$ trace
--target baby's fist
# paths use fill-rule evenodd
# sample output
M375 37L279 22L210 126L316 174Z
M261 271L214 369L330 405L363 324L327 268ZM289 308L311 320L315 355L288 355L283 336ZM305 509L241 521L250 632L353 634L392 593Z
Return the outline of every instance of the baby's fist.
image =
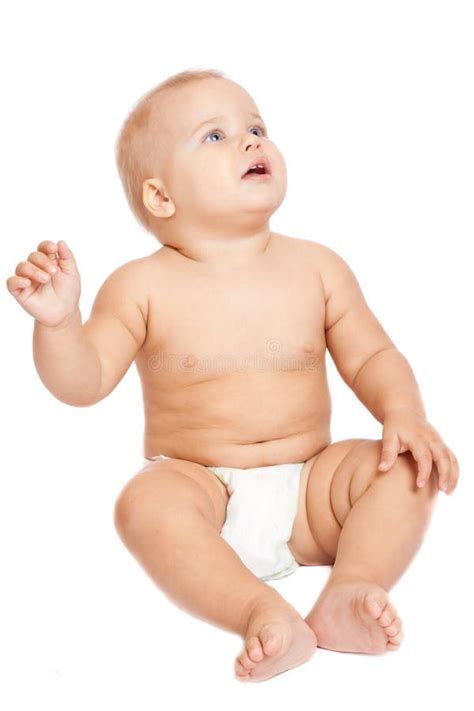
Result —
M80 293L80 277L73 254L64 241L60 240L57 244L50 241L43 241L38 246L38 250L30 254L27 260L18 264L15 271L15 275L8 278L6 282L9 291L22 307L26 311L42 324L49 326L56 326L73 313L78 304Z

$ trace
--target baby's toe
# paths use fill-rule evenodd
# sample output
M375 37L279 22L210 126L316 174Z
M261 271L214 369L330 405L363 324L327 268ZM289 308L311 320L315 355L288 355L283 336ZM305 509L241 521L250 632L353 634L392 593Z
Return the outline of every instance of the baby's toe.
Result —
M247 654L250 660L257 662L263 659L264 655L260 641L258 637L252 636L246 642L246 648Z
M394 635L388 637L388 644L390 644L398 646L400 645L404 637L404 633L400 628L400 631Z
M386 594L378 593L378 591L370 591L364 595L363 601L365 610L367 611L372 618L379 621L384 610L387 605L387 599Z
M282 643L282 638L281 629L276 625L272 623L268 623L267 625L264 625L260 631L259 635L264 653L270 656L275 654L280 650Z
M399 641L396 643L392 641L392 638L389 638L389 639L386 646L386 650L389 651L395 651L401 648L401 642L403 637L401 636Z
M248 676L250 672L245 668L239 660L240 659L236 659L235 661L234 668L236 676L240 677L244 677Z
M401 630L402 625L401 621L399 617L396 617L391 624L384 628L384 630L389 637L393 637L398 634Z
M383 627L386 628L393 624L394 620L397 619L397 612L395 607L392 602L387 602L387 603L381 615L378 619L379 624Z
M238 661L246 671L249 671L255 668L256 664L248 655L246 650L244 649L238 657L237 659Z

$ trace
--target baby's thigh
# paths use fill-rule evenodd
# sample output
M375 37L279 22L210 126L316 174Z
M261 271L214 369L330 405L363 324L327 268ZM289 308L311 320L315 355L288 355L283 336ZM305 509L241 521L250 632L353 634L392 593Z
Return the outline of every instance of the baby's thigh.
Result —
M353 438L332 443L318 454L308 474L306 496L306 510L308 527L319 548L325 551L335 561L340 533L352 506L351 495L351 482L354 471L362 464L362 471L368 482L368 476L376 472L377 464L377 451L380 451L380 440L372 440L360 438Z
M127 482L120 492L116 501L114 514L115 524L118 530L138 524L144 526L148 520L151 524L161 513L166 514L173 513L178 517L188 510L198 511L220 532L225 521L229 495L225 486L216 476L203 465L185 460L171 458L164 460L157 460L145 465L140 471Z

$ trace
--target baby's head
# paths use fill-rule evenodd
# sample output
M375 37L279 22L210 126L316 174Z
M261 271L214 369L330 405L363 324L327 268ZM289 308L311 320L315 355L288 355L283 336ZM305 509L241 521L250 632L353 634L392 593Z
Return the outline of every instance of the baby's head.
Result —
M287 180L285 160L277 147L268 137L266 127L252 98L242 87L215 70L194 71L190 70L170 77L140 98L122 125L116 144L116 162L129 205L140 224L155 235L161 243L177 247L191 235L221 236L244 235L263 229L285 197ZM260 162L261 157L267 159L271 175L264 179L242 178L251 164Z

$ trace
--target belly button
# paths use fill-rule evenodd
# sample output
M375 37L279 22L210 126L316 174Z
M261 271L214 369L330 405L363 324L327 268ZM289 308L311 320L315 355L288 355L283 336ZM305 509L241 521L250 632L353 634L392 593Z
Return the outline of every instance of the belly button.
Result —
M305 342L303 347L305 352L313 352L314 348L314 346L311 342L307 341L308 342Z

